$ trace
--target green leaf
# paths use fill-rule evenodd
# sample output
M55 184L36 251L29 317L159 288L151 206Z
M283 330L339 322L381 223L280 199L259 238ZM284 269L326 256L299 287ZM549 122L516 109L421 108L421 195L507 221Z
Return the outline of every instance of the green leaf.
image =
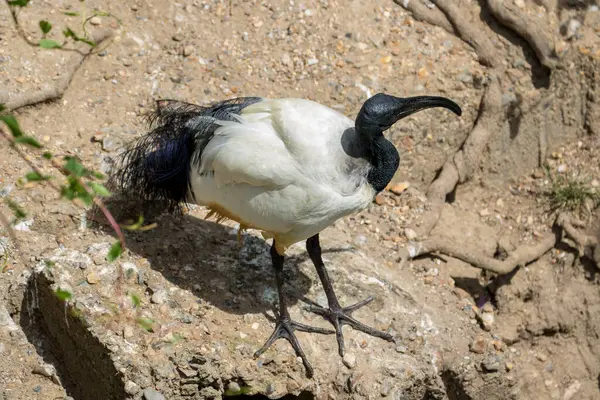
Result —
M87 175L86 170L81 163L78 162L75 158L71 157L65 157L67 160L67 162L63 168L77 177L82 177Z
M25 218L27 215L25 211L15 202L8 198L5 198L5 202L10 209L18 220Z
M41 39L39 43L39 46L46 49L60 48L62 47L60 44L53 40L47 39Z
M40 175L40 174L34 171L28 173L24 176L26 177L28 181L39 181L48 180L52 177L48 176Z
M0 115L0 121L4 122L10 130L13 136L13 137L17 138L23 135L23 134L16 119L11 115Z
M44 152L42 155L45 159L49 160L53 158L53 157L52 153L48 152Z
M12 1L8 1L8 5L12 6L25 7L28 3L31 0L10 0Z
M4 111L5 109L6 111L6 106L4 104L0 103L0 112Z
M104 179L105 177L105 175L99 172L93 171L92 174L95 178L100 179Z
M59 288L54 291L55 295L62 301L67 301L71 299L72 297L72 293L69 292L60 288Z
M140 306L141 302L141 301L138 295L131 293L130 296L134 308L138 308Z
M106 258L109 263L113 262L115 260L121 255L123 250L120 241L116 241L111 247L108 253Z
M79 16L79 13L77 12L70 12L66 11L68 12L64 12L65 15L70 16Z
M61 195L69 200L73 200L77 198L84 202L85 206L90 206L93 202L93 197L80 182L76 177L72 176L68 176L67 179L68 185L61 188Z
M34 138L30 136L18 136L20 137L15 138L14 142L18 144L25 144L31 146L35 148L42 148L42 145Z
M111 196L110 192L106 187L101 184L94 182L89 182L89 184L93 191L100 196L107 197Z
M39 23L40 29L42 30L43 34L46 34L50 32L52 28L52 25L46 20L41 20Z
M142 328L149 332L153 332L153 328L154 320L153 320L149 318L138 318L136 321Z
M71 29L67 26L63 31L63 35L67 38L72 38L74 41L78 41L83 42L93 47L94 45L95 47L96 43L86 38L80 37Z
M67 38L72 37L70 38L75 38L76 36L75 32L68 27L66 27L63 31L63 35Z

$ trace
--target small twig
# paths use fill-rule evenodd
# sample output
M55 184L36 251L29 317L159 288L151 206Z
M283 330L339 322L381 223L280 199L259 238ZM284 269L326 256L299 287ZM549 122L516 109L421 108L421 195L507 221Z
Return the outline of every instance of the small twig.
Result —
M79 59L71 65L63 76L57 80L54 86L50 88L41 90L34 92L26 92L19 95L15 99L10 99L7 92L0 94L0 103L3 103L8 110L15 110L23 107L32 105L61 98L69 86L75 74L88 56L94 53L93 50L86 52L77 51ZM11 9L16 28L22 38L31 46L39 47L37 43L30 41L25 34L16 17L16 11ZM102 42L112 35L111 33L104 31L95 38L96 48ZM69 50L61 48L56 50Z
M122 249L126 249L125 239L124 235L119 225L111 213L100 198L94 196L93 201L103 213L107 219L110 225L116 233L121 244ZM41 169L28 157L24 153L18 146L12 146L13 149L21 159L23 159L32 169L36 173L41 176L45 175ZM87 183L80 178L71 174L78 182L82 186L90 193L94 193ZM0 136L13 145L14 139L1 128L0 129ZM54 163L50 164L64 175L70 175L61 166ZM56 191L60 192L60 188L50 180L46 182ZM122 279L122 272L119 268L119 275ZM10 231L10 224L5 224Z

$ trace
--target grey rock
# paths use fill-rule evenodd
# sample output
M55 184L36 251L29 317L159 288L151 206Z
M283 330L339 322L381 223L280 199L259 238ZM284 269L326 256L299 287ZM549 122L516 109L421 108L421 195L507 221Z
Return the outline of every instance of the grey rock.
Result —
M502 364L502 360L499 356L495 355L489 355L483 360L481 366L482 364L483 369L488 372L495 372L499 370L500 369Z
M75 269L85 269L89 267L92 263L92 259L87 255L76 250L58 249L48 260L52 263L57 263L63 266L68 267Z
M457 77L458 80L466 84L472 83L473 81L473 77L472 73L468 72L465 71L465 72L460 73Z
M509 92L502 95L502 105L504 106L508 105L517 101L517 99L516 95L512 92Z
M240 385L236 382L233 382L233 381L228 384L228 391L232 392L233 393L237 393L241 391L241 389Z
M356 357L354 354L350 353L346 353L343 357L343 360L342 360L344 364L347 367L351 369L355 367L356 365Z
M138 385L134 382L129 380L125 383L125 387L124 388L126 393L132 395L134 395L139 392L140 389Z
M114 151L122 147L124 145L123 144L122 140L117 137L110 136L106 136L102 141L102 149L105 151L109 152Z
M143 392L143 396L145 400L166 400L166 399L162 394L151 388L145 388Z
M164 304L167 299L167 293L163 290L159 290L152 295L151 299L152 303L159 304Z
M45 365L40 365L35 367L32 371L33 374L41 375L47 377L52 377L55 373L56 372L54 367L48 364L43 364Z

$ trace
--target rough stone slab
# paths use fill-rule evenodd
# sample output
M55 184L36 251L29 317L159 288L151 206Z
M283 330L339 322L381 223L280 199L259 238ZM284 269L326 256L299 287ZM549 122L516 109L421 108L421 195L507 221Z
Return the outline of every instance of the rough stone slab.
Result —
M252 356L270 334L274 325L270 320L276 297L267 244L254 236L246 234L244 246L238 249L235 233L228 228L184 217L184 222L163 222L158 232L143 236L143 245L128 241L133 253L110 265L95 254L102 245L54 251L38 263L29 282L30 288L34 288L41 325L50 338L65 375L67 391L75 398L98 399L139 399L162 395L168 399L196 399L221 398L233 394L262 395L276 399L288 395L320 398L378 398L382 396L410 399L446 398L446 386L443 371L448 369L447 362L469 353L469 343L476 330L461 308L460 299L444 286L431 286L415 280L413 271L387 265L347 246L348 240L340 231L332 229L322 237L324 257L342 305L348 305L374 294L376 300L353 315L358 319L379 329L390 329L398 338L396 345L344 327L347 356L345 360L339 357L335 337L298 333L298 338L315 370L315 377L309 380L288 342L281 340L256 361ZM305 297L324 305L326 301L315 271L302 245L292 247L286 265L286 292L292 306L290 311L293 318L306 324L330 328L324 320L306 311L300 298ZM59 289L72 295L65 303L56 295ZM124 283L120 288L117 281L119 267L124 274ZM162 245L152 239L162 239Z

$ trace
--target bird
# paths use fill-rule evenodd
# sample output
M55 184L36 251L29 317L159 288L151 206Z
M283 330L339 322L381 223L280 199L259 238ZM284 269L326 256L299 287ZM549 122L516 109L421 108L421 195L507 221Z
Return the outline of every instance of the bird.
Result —
M322 257L319 233L339 219L367 208L378 194L386 188L399 167L400 155L395 146L384 136L384 132L400 120L422 110L440 106L461 117L462 111L458 104L449 98L437 96L398 97L384 93L378 93L365 100L354 121L337 110L312 100L301 98L238 97L201 105L170 99L159 99L147 116L148 132L130 143L120 155L112 180L121 192L132 194L142 199L166 201L169 212L180 210L185 203L205 206L218 222L227 219L239 223L239 232L249 229L260 231L265 241L271 240L270 255L278 293L278 307L275 330L253 357L259 357L279 339L286 339L303 363L307 376L313 377L314 371L296 336L296 331L336 336L339 355L343 357L345 350L342 327L348 325L354 329L389 342L395 341L390 333L375 329L355 319L351 313L373 301L372 296L347 307L340 304ZM290 246L303 241L326 294L328 306L322 307L314 303L307 308L331 323L334 330L309 326L291 319L287 306L283 274L285 253Z

